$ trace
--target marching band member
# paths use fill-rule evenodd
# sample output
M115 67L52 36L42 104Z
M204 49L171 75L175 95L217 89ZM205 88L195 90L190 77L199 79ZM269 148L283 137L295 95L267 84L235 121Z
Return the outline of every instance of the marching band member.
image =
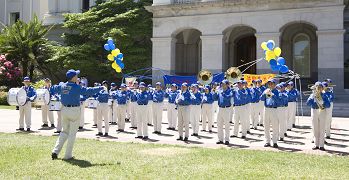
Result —
M263 128L264 120L264 114L265 110L264 101L262 101L261 98L258 104L258 108L257 110L259 113L259 126L262 126ZM257 87L260 93L260 94L259 98L266 89L266 88L263 84L262 86L262 81L263 80L259 79L257 81Z
M248 84L246 80L243 80L243 82L244 90L247 91L247 99L246 103L248 104L244 105L246 109L247 114L247 118L244 120L246 120L244 129L245 128L248 135L250 132L249 128L250 130L251 114L251 106L252 94L251 90L248 86Z
M326 112L330 107L330 100L328 96L323 92L323 86L321 82L316 82L314 86L314 88L313 92L310 96L307 101L307 105L311 107L312 114L311 118L312 116L313 131L315 139L315 147L312 149L314 150L316 149L325 150L324 146L324 142L326 121Z
M218 104L219 108L218 112L217 121L218 140L220 140L215 144L223 144L223 140L225 140L225 145L229 145L230 131L230 111L231 109L233 92L231 90L229 86L229 81L227 80L223 80L221 84L221 88L216 95L216 99L218 99ZM224 137L223 128L225 131L225 135Z
M248 128L248 121L249 119L247 106L249 101L248 98L248 91L244 89L243 80L241 80L237 82L237 89L233 91L234 109L234 129L232 137L236 137L238 136L239 124L241 125L241 130L242 134L241 138L246 138L246 136Z
M82 130L85 123L85 102L87 98L88 97L84 95L80 95L80 112L81 110L80 121L79 130ZM82 87L85 87L84 81L83 83L81 80L79 85Z
M165 93L164 92L161 88L161 83L159 82L156 83L156 88L152 95L153 99L152 98L153 103L152 107L154 122L154 133L157 134L161 134L162 117L163 109L163 102Z
M327 80L327 82L324 82L322 83L324 87L325 95L327 95L330 101L330 106L327 110L326 108L326 123L325 128L326 138L328 138L329 139L331 135L331 128L332 116L333 106L334 94L332 90L329 86L331 84L327 83L331 81Z
M260 105L259 105L261 93L260 88L257 87L257 81L259 80L252 80L253 87L250 88L251 94L251 118L252 128L257 129L257 125L259 121L259 117L260 109L259 111Z
M191 96L190 116L190 123L192 127L193 131L192 137L193 136L198 136L199 126L201 111L202 95L199 91L199 87L198 84L192 84L191 87L192 91Z
M181 140L188 141L189 133L189 128L190 114L191 94L188 89L188 85L187 83L183 83L181 87L181 91L178 94L175 101L178 106L178 126L179 138L176 140ZM185 137L183 140L183 128L185 128Z
M148 108L148 126L153 126L153 112L152 103L153 105L152 99L153 101L152 97L153 89L151 85L149 84L147 87L148 97L148 99L149 97L147 106Z
M147 126L148 121L147 116L148 118L149 109L147 106L149 99L149 95L145 87L145 83L141 82L139 86L140 92L137 93L137 113L136 118L137 116L137 136L136 138L144 139L144 140L148 139L148 124Z
M27 95L27 101L25 105L21 106L19 106L19 115L20 113L19 122L19 129L16 130L23 131L24 131L24 119L25 117L26 128L27 126L27 131L30 131L31 125L31 102L33 102L36 98L36 92L34 88L30 85L30 78L28 77L24 77L23 82L24 86L21 87L26 91Z
M138 83L136 80L134 83L134 88L129 90L130 105L131 121L131 127L132 129L136 129L137 127L137 116L136 118L137 111L136 113L137 107L137 99L138 87Z
M92 127L95 128L97 128L97 117L98 119L97 114L97 109L93 109L93 123L94 123ZM101 85L99 83L95 82L94 85L94 87L98 87ZM96 94L95 93L92 97L95 99L97 99L98 95Z
M109 93L107 88L107 84L103 82L103 89L96 95L98 95L97 99L99 103L98 102L97 111L97 122L98 134L95 135L99 136L103 136L102 129L102 122L104 119L105 132L104 136L108 136L109 128L109 109L108 105Z
M178 94L179 93L177 89L177 85L172 83L171 88L167 93L166 91L165 97L169 98L168 99L167 115L168 119L168 124L170 126L166 129L171 130L175 130L175 129L177 125L177 106L175 101Z
M61 110L59 111L57 111L57 122L56 131L53 133L57 133L59 134L62 130L62 115ZM56 100L60 101L61 103L61 95L55 92L54 91L55 95L54 96ZM53 86L52 87L53 89Z
M211 134L212 133L213 115L214 110L213 107L214 100L214 96L212 92L210 92L210 86L208 85L207 84L204 88L203 98L202 99L202 125L203 131L206 131L206 125L208 126L208 130Z
M53 112L51 111L49 111L49 105L42 105L41 108L42 113L42 117L43 125L40 127L48 127L48 123L47 118L48 118L51 124L51 127L55 128L54 121ZM49 91L50 97L54 94L53 89L51 85L51 80L49 78L45 78L44 80L45 84L44 89L47 89Z
M212 127L214 127L213 123L214 124L216 121L217 123L218 108L219 110L218 102L216 99L213 104L214 115ZM219 89L219 83L216 82L212 84L212 88L211 90L214 95Z
M272 139L274 148L278 148L277 142L279 137L279 124L277 114L277 108L280 100L278 91L275 89L275 85L276 81L272 79L268 81L268 89L265 90L262 95L260 99L264 101L265 109L264 120L264 124L265 130L264 128L266 143L263 147L269 147L270 145L270 125L272 125L273 130L273 134Z
M51 156L53 160L58 158L58 154L59 154L66 140L68 140L68 145L67 143L64 159L73 159L72 152L76 136L78 129L80 117L80 94L87 95L92 95L99 92L102 88L88 88L82 87L76 84L78 74L81 72L77 70L78 71L72 70L67 71L66 75L68 82L61 84L63 85L54 86L55 92L61 95L61 101L63 106L61 111L62 115L62 122L63 130L60 134L56 142L56 144L52 152Z
M287 130L290 131L292 127L295 127L295 122L296 112L297 104L296 104L298 100L299 94L298 90L294 88L294 84L291 80L287 85L288 104L288 117L287 126Z
M285 85L287 85L283 82L276 86L277 91L278 89L279 97L280 101L277 109L277 113L279 122L279 131L280 141L283 141L285 136L287 137L286 129L288 117L288 98L287 93L285 89Z
M110 109L109 110L109 115L110 123L111 125L115 125L117 124L116 121L117 117L116 112L117 107L115 105L114 101L112 101L112 105L109 105ZM117 93L117 87L115 83L113 81L111 84L111 89L109 91L109 96L112 97Z
M117 125L118 123L118 130L116 131L123 132L125 128L125 126L126 112L127 108L126 104L128 99L128 93L126 88L127 88L126 84L121 84L120 86L121 90L115 93L113 99L115 99L117 103L117 107L114 108L114 109L116 108L116 115L118 120Z

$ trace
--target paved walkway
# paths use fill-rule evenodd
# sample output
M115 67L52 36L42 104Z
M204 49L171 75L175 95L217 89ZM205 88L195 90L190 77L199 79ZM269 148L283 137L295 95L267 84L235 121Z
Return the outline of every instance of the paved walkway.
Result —
M229 146L221 145L216 145L217 137L217 130L215 127L212 133L204 132L200 131L198 137L190 136L188 142L176 141L178 134L176 131L171 131L167 130L167 118L166 111L163 112L162 134L160 135L152 134L153 130L153 127L149 127L149 140L146 141L135 139L136 134L136 130L129 129L131 123L126 123L125 133L116 132L117 127L116 125L110 126L110 137L96 137L97 129L92 127L93 123L92 124L93 111L86 108L85 117L86 122L83 130L78 132L77 137L81 138L96 139L102 141L134 142L141 143L153 143L191 146L195 146L213 148L237 148L259 150L281 151L292 152L316 154L341 155L349 155L349 118L333 118L331 139L325 140L329 143L325 144L326 152L317 150L316 152L312 150L313 145L311 142L312 137L311 122L310 117L301 117L296 121L297 127L291 130L293 131L287 132L289 136L283 141L278 142L279 148L264 148L264 131L263 127L260 127L256 130L251 129L251 134L248 134L246 139L236 138L231 138ZM6 110L0 109L0 132L11 133L16 133L16 128L18 128L18 111L14 110ZM41 128L41 110L32 109L32 130L31 134L47 136L58 136L53 133L56 129L46 128ZM58 116L54 113L55 118ZM55 145L53 141L51 145ZM232 124L231 129L234 128Z

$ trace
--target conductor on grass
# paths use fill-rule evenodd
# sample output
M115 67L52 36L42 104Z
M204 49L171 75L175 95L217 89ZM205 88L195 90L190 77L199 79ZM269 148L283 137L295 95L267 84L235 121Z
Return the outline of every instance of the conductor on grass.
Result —
M76 71L72 69L66 72L66 78L69 81L60 85L55 85L53 90L57 93L61 95L61 99L62 107L61 111L62 119L62 123L63 129L59 136L55 146L52 152L52 160L56 159L62 148L66 140L68 140L65 154L64 159L73 159L72 152L75 140L79 125L81 112L80 105L80 95L87 95L91 96L97 93L103 89L103 87L87 88L81 86L76 84L78 77L77 77L80 72L79 70Z

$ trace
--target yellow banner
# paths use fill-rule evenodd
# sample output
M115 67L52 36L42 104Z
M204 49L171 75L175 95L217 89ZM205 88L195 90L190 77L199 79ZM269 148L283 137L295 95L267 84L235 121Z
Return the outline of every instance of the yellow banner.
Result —
M254 74L244 74L244 80L246 80L249 86L250 85L252 84L252 80L262 79L260 80L262 80L262 84L264 84L270 79L275 77L277 75L273 74L262 74L258 75Z

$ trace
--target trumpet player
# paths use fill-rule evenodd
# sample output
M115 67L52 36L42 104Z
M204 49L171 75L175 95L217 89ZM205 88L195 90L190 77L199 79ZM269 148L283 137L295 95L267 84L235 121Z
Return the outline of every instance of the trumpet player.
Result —
M288 104L288 116L287 125L287 129L288 131L292 130L290 129L295 127L295 120L297 104L296 104L298 100L299 96L299 94L298 90L294 88L294 84L291 80L287 85Z
M285 136L286 138L287 136L286 130L288 115L288 98L287 93L285 89L286 83L283 82L276 86L276 87L279 92L279 97L280 99L279 104L277 109L277 113L279 122L279 131L280 141L283 141Z
M148 138L148 129L147 122L148 124L147 114L149 113L148 109L149 110L147 106L149 101L149 97L147 96L150 96L146 90L145 83L143 82L142 81L139 85L139 92L137 92L137 112L136 116L137 120L137 136L136 138L147 140Z
M259 79L257 80L256 81L256 88L257 86L256 90L257 90L259 94L259 98L260 100L258 104L258 108L255 110L257 111L259 116L259 120L258 124L259 126L263 126L264 120L264 111L265 113L264 101L261 100L260 97L262 94L266 89L266 88L263 84L262 86L262 81L263 80Z
M199 91L199 87L198 84L192 84L191 88L192 90L191 98L190 115L191 115L190 119L191 119L190 123L192 127L193 131L192 137L193 136L198 136L199 127L199 123L201 115L201 111L202 95Z
M109 92L107 88L107 84L103 82L103 89L96 95L98 95L97 97L98 103L99 101L97 108L97 122L98 134L95 135L98 136L103 136L102 129L103 129L102 126L103 120L104 122L105 132L104 136L107 137L109 132L109 108L108 106Z
M313 150L319 149L321 150L325 150L324 145L325 130L326 122L326 112L330 107L330 100L326 94L324 93L323 84L320 82L316 82L313 89L313 93L310 96L307 101L307 105L311 107L313 131L315 139L315 147L313 147Z
M109 104L110 109L109 110L109 114L110 124L112 125L116 125L117 123L116 124L117 120L116 122L117 117L116 112L117 107L115 102L113 99L110 106ZM118 92L117 90L117 86L113 81L111 84L111 87L109 91L109 96L112 97Z
M259 114L261 110L260 109L260 97L262 93L260 88L257 84L258 80L252 80L252 83L253 87L251 87L251 110L252 108L251 115L251 121L253 129L257 130L257 125L259 122ZM263 109L263 106L262 107Z
M131 89L127 92L129 92L130 104L130 109L131 117L130 115L131 121L130 119L131 123L131 129L136 129L137 127L137 118L136 114L137 106L137 94L139 90L138 89L138 83L136 80L134 83L133 89Z
M161 134L162 124L163 103L165 93L162 89L161 84L161 82L157 82L156 84L156 88L153 93L152 95L153 99L153 104L152 104L154 123L154 133L157 134Z
M330 101L330 109L329 107L326 111L326 123L325 128L326 138L329 139L331 135L330 133L331 129L332 115L333 110L333 106L334 94L332 90L329 86L330 86L328 82L330 82L329 81L321 83L323 84L325 93L328 97Z
M125 127L125 123L127 106L126 106L128 99L128 94L126 90L126 84L122 83L120 86L120 89L122 89L114 94L113 93L113 98L116 103L115 102L116 109L116 113L114 110L115 115L117 118L118 131L120 132L124 132Z
M278 146L277 142L279 138L279 121L277 115L277 108L280 101L278 89L275 89L276 80L272 79L267 82L268 88L263 93L260 100L264 101L265 110L264 119L264 128L266 144L265 143L264 147L268 147L271 146L270 141L270 125L271 125L273 129L273 133L272 137L273 145L274 148L278 148Z
M223 80L221 84L222 89L218 91L216 97L218 100L219 109L217 119L217 123L218 139L219 141L215 144L223 144L223 140L225 140L224 144L229 146L229 141L230 135L229 137L230 131L230 113L232 104L231 100L233 95L233 93L229 87L229 81L227 80ZM225 131L225 135L224 136L223 130Z
M177 110L176 103L175 101L178 94L179 93L177 89L177 85L176 84L172 84L171 87L171 89L166 91L165 97L169 98L168 99L167 115L168 119L168 124L170 126L166 129L171 130L175 130L177 123Z
M183 83L181 86L181 90L178 94L175 101L178 106L178 128L179 138L176 140L181 140L188 141L189 133L189 126L190 114L191 94L188 89L188 85L187 83ZM185 137L183 140L183 128L185 128Z
M234 109L234 128L232 137L237 137L239 128L239 123L241 126L241 130L242 134L241 138L246 138L246 136L248 128L248 124L249 116L247 106L249 101L248 98L248 93L244 88L243 81L241 80L237 82L237 89L233 91Z
M208 125L208 130L211 134L212 133L213 115L214 110L213 107L214 98L213 100L213 94L214 93L210 92L210 86L208 85L207 84L204 88L204 90L202 102L202 127L203 131L206 131L206 125Z
M252 91L248 86L248 84L246 80L241 81L243 82L243 87L246 92L247 92L246 101L247 104L245 105L247 116L247 118L243 120L247 121L245 123L245 128L248 135L250 132L249 127L250 129L250 122L252 121L251 118L251 110L252 96L253 92Z

